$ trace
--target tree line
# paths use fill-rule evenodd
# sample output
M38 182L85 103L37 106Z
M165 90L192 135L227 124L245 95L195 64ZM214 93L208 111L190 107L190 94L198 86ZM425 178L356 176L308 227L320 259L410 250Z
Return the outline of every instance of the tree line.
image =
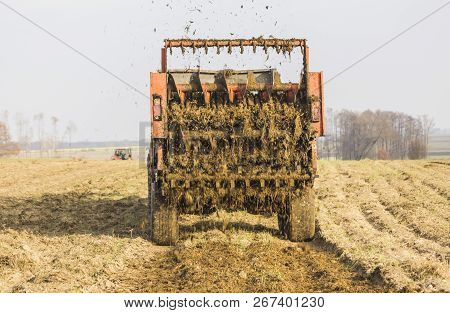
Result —
M20 113L15 114L11 120L8 110L0 113L0 156L5 155L16 155L23 151L27 153L36 148L36 144L41 157L45 154L48 156L51 151L54 155L60 144L65 141L71 145L73 135L77 129L75 124L71 121L66 125L62 132L60 128L60 120L55 116L50 116L47 120L43 113L34 114L31 119L26 117ZM15 124L15 137L13 141L11 134L11 123Z
M428 153L428 142L431 129L434 125L433 120L426 116L413 117L404 113L387 111L373 111L369 110L362 112L343 110L338 111L328 108L325 115L325 123L326 135L318 139L318 153L320 158L326 159L360 160L365 158L386 160L391 159L417 159L426 158ZM31 120L18 113L12 119L15 124L15 140L12 140L10 132L10 119L7 111L1 111L0 116L0 156L5 155L18 154L21 150L26 153L37 147L41 158L45 153L48 157L50 152L55 155L59 145L63 142L68 142L70 148L73 134L77 131L76 126L73 122L69 122L65 127L61 129L59 119L53 115L46 119L43 113L34 114Z
M360 160L365 158L386 160L389 159L417 159L426 158L428 153L428 143L430 132L434 124L432 119L425 115L417 117L414 117L404 113L387 111L373 111L369 110L362 112L358 112L346 110L335 111L328 107L325 118L326 136L319 139L318 144L318 152L320 158L328 158L348 160Z

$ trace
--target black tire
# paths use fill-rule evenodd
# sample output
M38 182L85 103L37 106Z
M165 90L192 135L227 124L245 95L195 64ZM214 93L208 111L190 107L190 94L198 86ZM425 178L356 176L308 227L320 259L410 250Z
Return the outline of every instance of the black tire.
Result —
M178 225L178 213L176 208L171 207L166 203L166 199L162 195L161 191L157 188L156 175L156 171L154 159L153 143L151 142L150 144L147 162L148 172L148 193L149 213L150 239L155 243L159 245L175 245L178 239L179 228Z
M287 238L287 231L288 215L284 212L282 213L278 213L278 226L280 234L285 238Z
M301 190L299 194L292 197L287 209L287 217L285 223L286 234L289 240L295 242L311 240L314 236L315 232L315 221L316 217L315 196L314 189L309 186Z
M169 206L166 202L164 197L159 194L155 189L155 183L151 183L150 191L150 228L151 240L158 245L175 245L178 239L179 232L178 219L178 213L176 208Z

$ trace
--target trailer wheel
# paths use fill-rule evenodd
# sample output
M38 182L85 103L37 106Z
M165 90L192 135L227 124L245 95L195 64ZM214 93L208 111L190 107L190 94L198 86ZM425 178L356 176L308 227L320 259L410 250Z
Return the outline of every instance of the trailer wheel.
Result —
M287 231L288 215L284 212L282 213L278 213L278 226L280 234L285 238L287 237Z
M310 185L302 189L299 195L293 196L288 206L284 228L288 239L295 242L311 240L315 233L315 221L316 217L315 196L314 190Z
M150 202L150 226L151 240L158 245L175 245L178 239L179 228L178 225L178 213L175 207L167 205L165 198L155 191L155 183L151 183Z

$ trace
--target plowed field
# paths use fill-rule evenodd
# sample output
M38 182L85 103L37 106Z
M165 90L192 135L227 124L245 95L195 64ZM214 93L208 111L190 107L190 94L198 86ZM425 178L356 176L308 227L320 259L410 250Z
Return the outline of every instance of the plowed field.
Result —
M339 292L450 291L449 280L450 228L449 183L450 165L448 161L401 161L321 162L317 189L318 205L317 238L308 243L290 243L279 236L275 217L257 216L242 212L235 213L217 212L207 216L181 215L181 237L176 247L158 247L146 240L147 192L146 171L133 161L0 160L0 292L283 292Z

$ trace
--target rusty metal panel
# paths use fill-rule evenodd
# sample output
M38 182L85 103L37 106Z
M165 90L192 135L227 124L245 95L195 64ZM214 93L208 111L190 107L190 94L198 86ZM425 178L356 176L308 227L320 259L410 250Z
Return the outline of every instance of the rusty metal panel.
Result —
M241 47L241 54L243 51L243 47L247 46L251 46L254 50L258 47L263 47L265 51L269 47L276 48L277 52L284 51L290 52L295 47L306 47L306 40L293 38L294 39L266 38L253 38L251 39L179 39L165 40L165 47L170 49L177 47L199 49L197 48L220 47Z
M321 116L321 106L320 102L316 101L311 104L312 108L311 107L312 113L312 122L320 122Z
M312 165L314 173L318 172L317 171L317 161L318 157L317 148L317 143L316 139L311 142L312 156Z
M242 70L238 71L234 70L210 71L204 70L171 70L167 72L168 78L169 90L175 90L183 103L187 93L192 92L203 92L205 103L209 103L211 95L210 93L215 91L228 92L229 98L233 103L236 99L240 101L244 97L245 91L259 91L268 100L269 94L274 91L282 91L286 92L287 100L290 103L294 102L299 88L299 84L289 83L282 83L278 71L271 69L265 69L261 70Z
M166 114L167 92L167 86L166 73L150 73L150 101L152 128L152 138L165 138L165 128ZM155 120L155 116L157 117Z
M162 119L162 114L161 105L159 104L154 104L153 107L153 120L156 121L161 121Z
M163 72L163 73L167 71L167 53L166 48L162 48L161 51L161 72Z
M163 154L164 154L162 142L157 142L156 145L156 151L157 169L159 170L163 170Z
M311 104L311 122L314 128L317 132L317 136L324 136L324 106L323 83L323 72L309 72L309 94L311 98L312 103Z

